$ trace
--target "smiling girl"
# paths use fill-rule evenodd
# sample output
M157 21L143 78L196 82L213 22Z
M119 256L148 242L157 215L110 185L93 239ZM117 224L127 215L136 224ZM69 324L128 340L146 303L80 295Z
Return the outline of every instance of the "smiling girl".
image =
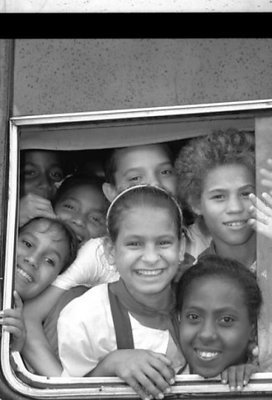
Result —
M247 384L252 370L249 363L246 369L244 364L251 362L254 349L257 330L257 322L262 302L262 296L254 274L237 261L213 255L209 255L201 258L197 264L188 269L181 278L178 288L178 307L180 311L180 339L183 353L189 366L189 373L198 374L206 378L211 378L220 374L229 367L235 365L241 365L242 380Z
M107 214L107 226L109 235L106 245L109 261L115 264L120 274L120 279L116 282L98 285L70 303L61 313L58 323L59 354L63 367L63 376L83 376L87 374L94 376L97 365L108 354L118 349L149 349L151 374L159 370L163 381L170 381L172 377L168 367L172 363L173 370L178 370L185 363L179 347L177 318L175 304L175 294L172 288L172 282L176 274L179 263L183 221L180 207L171 195L163 189L146 185L140 185L125 190L113 200ZM169 357L169 363L163 354ZM154 352L161 354L155 356Z

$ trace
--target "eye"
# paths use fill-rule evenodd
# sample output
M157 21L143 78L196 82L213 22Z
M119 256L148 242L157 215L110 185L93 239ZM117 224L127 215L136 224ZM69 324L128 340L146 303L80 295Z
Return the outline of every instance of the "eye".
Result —
M27 248L31 248L32 246L31 242L25 239L22 239L21 241Z
M195 323L199 321L200 317L197 313L193 313L191 312L186 314L186 319L190 321L191 323Z
M63 178L63 172L61 170L57 169L58 170L54 170L50 172L50 176L54 181L58 182L62 180Z
M64 203L63 202L62 207L70 210L74 210L75 207L73 205L69 203Z
M245 191L241 193L241 196L244 198L248 198L249 196L252 192L253 191Z
M219 319L221 320L219 321L221 325L227 327L232 325L235 320L232 316L229 316L225 315L227 316L223 316Z
M173 175L174 171L174 169L169 167L170 168L163 169L161 172L162 175L167 175L165 176L169 175Z
M52 258L48 257L46 257L45 260L48 265L49 263L49 265L54 267L55 266L55 262Z
M212 196L211 195L211 199L221 201L219 200L224 200L225 196L222 194L216 194Z
M89 215L88 218L88 222L90 223L94 223L98 225L106 224L105 223L105 218L103 216L97 215Z
M128 247L135 248L137 248L141 246L141 242L137 240L133 240L126 243L127 248Z
M172 241L168 239L164 239L159 242L160 247L166 247L171 246L172 242Z
M33 178L39 175L39 172L37 170L33 169L25 169L23 172L23 174L26 179L29 178Z
M133 176L128 179L130 183L131 182L139 182L143 179L142 178L141 176Z

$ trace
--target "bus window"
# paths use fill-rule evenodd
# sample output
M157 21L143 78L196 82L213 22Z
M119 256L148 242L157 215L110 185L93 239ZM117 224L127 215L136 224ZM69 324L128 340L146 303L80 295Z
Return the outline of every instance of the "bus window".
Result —
M259 196L263 189L260 183L259 168L265 165L266 159L271 156L272 142L271 122L272 114L272 101L257 101L177 107L167 107L146 109L53 115L46 115L12 118L10 122L9 143L9 175L7 193L8 208L5 227L2 233L6 238L3 289L2 297L3 309L12 307L13 302L14 274L16 258L19 207L20 157L21 151L32 149L60 151L67 157L69 165L75 171L93 173L99 178L104 179L103 161L110 149L114 148L161 143L168 143L175 156L189 139L207 134L213 131L233 128L254 134L256 146L256 160L257 192ZM51 399L96 399L100 398L125 399L137 398L136 393L118 377L105 377L95 378L87 377L73 378L41 376L32 371L18 352L10 353L10 335L3 330L1 341L1 369L0 380L18 400L25 398L32 399L46 398ZM272 351L271 333L272 315L270 308L272 279L269 264L269 257L272 244L266 239L257 234L257 275L263 291L264 305L258 334L260 357ZM189 375L178 375L169 398L175 398L192 395L206 398L210 395L222 398L229 396L229 387L220 383L220 378L205 379L193 374ZM243 390L247 397L253 399L265 397L272 392L272 369L270 373L258 373L253 376L249 384Z

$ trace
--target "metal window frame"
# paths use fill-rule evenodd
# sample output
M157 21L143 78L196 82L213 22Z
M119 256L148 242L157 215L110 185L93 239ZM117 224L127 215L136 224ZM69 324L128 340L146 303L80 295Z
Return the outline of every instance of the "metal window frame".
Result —
M10 118L9 141L9 168L7 222L5 257L5 269L3 303L3 308L10 308L12 303L13 269L16 251L15 247L16 241L18 206L18 185L20 128L28 126L40 126L45 125L54 127L76 123L107 121L113 124L119 121L145 121L151 118L167 118L171 117L190 118L195 116L202 117L206 115L215 116L244 113L251 118L268 111L272 116L272 99L267 100L206 104L182 106L105 111L64 114L26 116ZM105 398L133 398L137 397L134 391L118 378L54 378L42 377L32 374L24 367L20 355L16 354L14 358L19 372L25 377L21 380L11 367L9 347L9 334L4 331L2 335L1 348L1 364L3 375L10 386L17 392L30 398L86 399ZM180 395L199 394L205 396L215 394L222 396L230 393L227 386L221 384L218 378L207 380L194 375L179 375L172 389L172 396ZM265 394L272 393L272 373L258 373L253 376L248 386L243 390L243 394L251 394L255 397Z

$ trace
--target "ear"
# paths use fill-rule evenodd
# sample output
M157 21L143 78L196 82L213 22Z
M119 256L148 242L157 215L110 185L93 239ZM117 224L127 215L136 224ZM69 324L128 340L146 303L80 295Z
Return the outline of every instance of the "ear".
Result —
M199 216L200 215L202 215L202 212L201 201L200 199L196 199L190 196L188 200L190 201L188 201L194 213Z
M115 249L113 244L110 238L108 237L104 237L104 243L103 241L104 251L105 255L107 260L110 265L114 265L115 263Z
M104 184L103 182L102 189L105 196L108 200L110 202L114 201L113 200L117 195L117 191L114 185L113 185L109 183L105 182Z

